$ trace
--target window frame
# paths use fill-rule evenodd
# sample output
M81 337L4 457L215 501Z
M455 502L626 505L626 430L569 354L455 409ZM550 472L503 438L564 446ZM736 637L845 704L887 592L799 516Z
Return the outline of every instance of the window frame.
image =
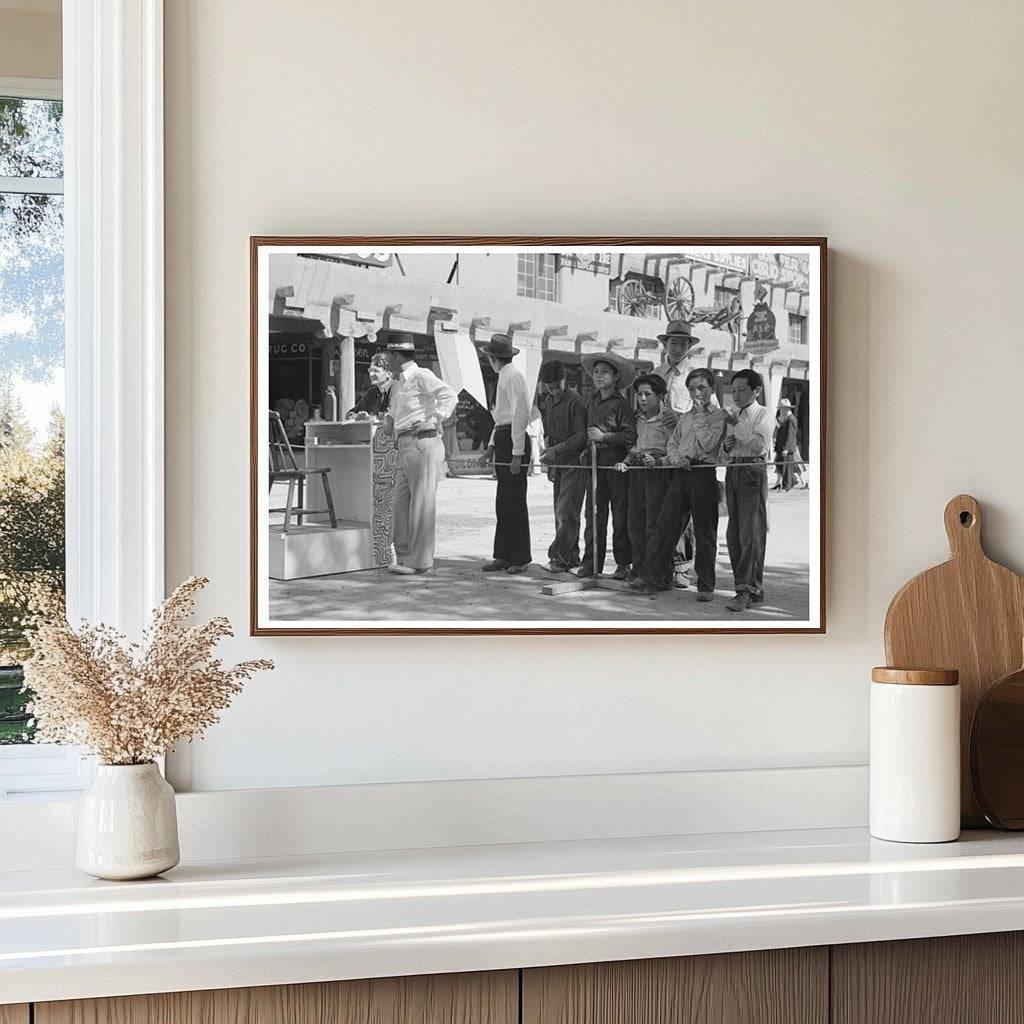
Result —
M64 100L66 472L67 612L70 622L84 617L137 635L164 592L164 463L163 42L163 1L141 0L127 6L111 0L63 0L63 80L0 79L6 89L34 90L24 97ZM87 786L94 765L75 750L45 745L15 745L0 749L0 799L55 797Z

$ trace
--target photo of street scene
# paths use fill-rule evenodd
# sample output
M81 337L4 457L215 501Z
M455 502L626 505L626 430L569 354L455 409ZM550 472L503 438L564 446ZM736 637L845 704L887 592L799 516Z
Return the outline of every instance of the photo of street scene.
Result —
M253 385L253 632L500 630L820 630L822 626L822 309L823 243L630 245L596 252L584 246L393 243L348 239L329 245L254 238Z

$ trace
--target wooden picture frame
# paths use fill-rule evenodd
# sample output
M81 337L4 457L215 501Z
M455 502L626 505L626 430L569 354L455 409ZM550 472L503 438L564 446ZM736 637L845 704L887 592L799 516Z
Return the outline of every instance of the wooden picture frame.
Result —
M250 238L250 634L256 636L343 636L344 635L761 634L823 634L826 630L827 240L822 237L665 237L573 236L254 236ZM686 288L678 283L686 264L692 316L707 317L705 337L711 338L723 322L732 334L734 350L723 355L713 346L704 346L709 366L721 381L738 368L764 368L765 391L777 396L799 383L807 428L800 445L807 484L807 577L806 617L780 614L767 604L746 618L666 619L396 619L387 613L351 621L336 618L320 621L304 614L272 614L268 547L279 525L270 529L268 484L271 337L293 338L295 330L309 331L320 347L320 388L330 374L347 372L351 381L353 363L352 345L336 349L340 372L323 345L337 339L368 339L381 329L397 329L418 319L426 323L426 335L446 328L454 318L455 329L470 337L478 350L494 331L537 341L537 317L512 320L522 297L534 311L545 296L522 294L525 272L528 286L531 256L538 277L578 280L574 274L608 274L609 307L593 313L594 322L615 324L609 329L578 331L573 349L554 315L543 326L540 361L556 351L580 359L587 351L611 350L622 340L602 335L633 319L651 319L650 332L636 336L633 361L659 364L648 342L664 329L669 310L686 310ZM507 277L506 257L516 254L516 295L494 300L494 313L468 308L454 309L440 300L453 295L453 286L475 296L481 291L462 284L458 267L461 262L478 266L483 258L496 257ZM380 271L403 257L452 256L456 260L447 282L402 280L392 299ZM284 602L289 608L318 608L326 595L356 580L385 579L375 570L315 576L309 595ZM289 430L312 424L337 425L340 430L344 410L337 408L302 421L302 415L315 411L314 361L309 357L308 399L293 402ZM696 281L705 294L711 295L711 280L720 276L725 303L718 312L692 304ZM372 460L372 468L358 471L378 489L375 426L359 442ZM294 283L271 285L272 258L284 256ZM721 591L731 590L730 562L719 552L718 587ZM444 586L443 572L430 576L421 592L428 603ZM787 313L788 339L783 343L771 334L777 314ZM415 309L401 299L407 292L431 296L424 309ZM789 344L800 344L800 331L805 331L806 359L793 358ZM355 290L334 290L338 264L344 267L344 285L355 282ZM642 302L664 302L660 323ZM694 591L673 592L687 609ZM635 257L643 257L642 272L627 272ZM382 566L380 537L364 542L376 545L377 566ZM780 342L773 355L753 349ZM537 535L533 548L539 553L548 537ZM325 448L356 448L356 443L328 444ZM663 291L658 293L657 273L664 273ZM719 609L729 597L716 592ZM533 580L540 588L546 583L542 573ZM751 293L761 297L749 312ZM625 288L627 281L639 281L638 287ZM366 328L366 335L343 333ZM549 300L561 312L564 302ZM725 526L719 528L719 542L725 538Z

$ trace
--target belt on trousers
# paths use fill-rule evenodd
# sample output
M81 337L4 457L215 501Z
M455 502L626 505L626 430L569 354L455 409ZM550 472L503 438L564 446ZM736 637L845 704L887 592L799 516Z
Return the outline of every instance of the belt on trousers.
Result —
M404 437L414 437L418 439L433 438L438 436L438 431L435 429L421 430L418 431L408 430L401 431L395 436L399 438Z

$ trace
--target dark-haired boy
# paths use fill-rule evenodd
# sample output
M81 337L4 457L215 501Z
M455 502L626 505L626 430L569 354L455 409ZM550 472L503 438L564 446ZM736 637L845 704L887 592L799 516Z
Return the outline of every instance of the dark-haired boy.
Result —
M592 378L593 389L586 400L588 449L579 457L584 464L589 464L589 443L596 445L598 468L596 486L596 509L588 486L586 498L585 550L578 576L585 577L602 574L605 560L609 511L612 519L612 546L617 568L612 578L627 580L633 560L628 532L628 484L621 474L614 472L611 467L622 461L636 440L636 424L631 402L620 392L632 382L635 375L634 365L614 352L583 355L581 362L583 369Z
M731 460L726 472L726 496L729 519L726 537L735 583L736 597L724 606L730 611L738 612L748 610L752 604L763 600L763 572L767 534L767 499L768 485L767 458L771 448L774 418L770 410L757 402L764 390L763 377L754 370L744 369L734 373L730 386L736 409L725 414L729 425L722 449Z
M697 601L705 602L713 599L716 581L718 518L718 484L714 467L718 464L727 426L726 413L712 402L715 388L715 377L707 368L697 368L687 374L685 380L692 407L680 417L667 445L667 461L678 470L668 474L671 478L640 577L632 586L650 592L672 588L673 549L682 524L692 519L694 531L694 565L697 581Z
M677 415L666 406L667 384L661 376L652 373L638 376L633 383L638 405L636 419L637 441L624 460L614 468L628 475L628 528L633 569L628 576L634 580L642 569L650 542L662 507L671 474L663 468L667 465L668 444L677 422Z
M542 466L562 468L548 468L547 473L553 485L555 535L548 551L548 570L555 574L581 565L579 547L581 514L589 479L587 471L582 468L563 468L567 465L578 464L580 455L586 447L587 414L583 398L567 387L565 365L556 359L541 364L538 379L538 404L543 425L545 448L540 457Z

